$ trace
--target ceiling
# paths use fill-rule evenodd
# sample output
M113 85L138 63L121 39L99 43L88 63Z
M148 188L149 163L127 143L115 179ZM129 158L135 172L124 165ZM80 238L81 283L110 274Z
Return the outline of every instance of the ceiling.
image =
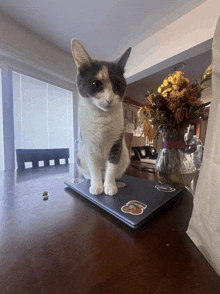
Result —
M207 0L204 0L137 0L92 0L18 0L9 0L5 1L1 1L0 8L1 12L12 17L13 19L58 47L71 54L70 43L72 38L77 38L82 42L94 58L100 59L113 60L117 58L127 47L136 45L143 40L154 34L168 25L183 15L192 10Z
M80 40L93 58L101 60L114 60L124 52L129 46L133 47L167 26L185 14L194 9L207 0L156 0L152 1L148 0L87 0L28 0L8 0L0 2L0 9L1 13L19 23L19 25L23 26L55 46L68 53L71 54L70 42L72 38L76 38ZM143 79L129 85L128 92L131 98L142 101L143 97L147 90L151 89L153 84L157 84L169 73L174 71L169 68L157 74L147 77L147 81ZM185 62L186 66L184 70L192 74L195 68L201 69L196 65L201 65L200 59L195 58ZM211 54L210 52L205 55L200 57L206 64L210 63Z

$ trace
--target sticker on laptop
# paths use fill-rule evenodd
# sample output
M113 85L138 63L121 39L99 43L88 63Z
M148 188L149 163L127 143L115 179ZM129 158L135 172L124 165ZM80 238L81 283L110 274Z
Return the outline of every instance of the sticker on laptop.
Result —
M73 179L68 181L74 184L78 184L84 182L84 179L76 178Z
M139 215L143 213L144 209L146 209L147 205L135 200L134 200L127 202L127 204L121 207L122 212L127 213L129 213L135 215Z
M123 182L120 181L116 182L117 189L118 188L122 188L126 186L127 185Z
M176 190L176 189L167 185L157 185L154 187L160 191L165 192L172 192Z

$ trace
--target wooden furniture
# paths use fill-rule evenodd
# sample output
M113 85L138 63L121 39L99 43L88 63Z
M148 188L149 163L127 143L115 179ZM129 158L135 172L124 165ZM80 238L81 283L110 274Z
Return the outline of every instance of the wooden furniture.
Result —
M69 152L69 148L59 148L57 149L16 149L17 161L18 169L23 170L21 169L25 169L25 162L32 162L32 167L34 168L38 168L39 166L39 161L44 161L44 166L49 166L50 164L50 160L54 160L54 165L59 165L60 163L60 159L65 159L65 163L68 164Z
M191 241L185 232L191 215L193 203L193 196L185 189L178 198L138 230L134 230L63 185L65 180L77 176L77 172L72 164L49 167L41 167L37 169L13 170L0 172L0 293L9 294L49 294L54 293L61 294L108 294L113 293L127 294L131 293L192 294L220 294L220 278L206 261L197 248ZM156 174L141 172L129 167L127 174L156 180ZM47 190L49 199L43 202L43 194Z

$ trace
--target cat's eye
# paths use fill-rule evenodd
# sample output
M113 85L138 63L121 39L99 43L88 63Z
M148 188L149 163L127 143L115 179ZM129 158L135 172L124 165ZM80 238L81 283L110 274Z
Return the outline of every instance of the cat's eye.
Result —
M92 83L92 89L93 93L100 92L103 88L103 83L99 80L94 80Z

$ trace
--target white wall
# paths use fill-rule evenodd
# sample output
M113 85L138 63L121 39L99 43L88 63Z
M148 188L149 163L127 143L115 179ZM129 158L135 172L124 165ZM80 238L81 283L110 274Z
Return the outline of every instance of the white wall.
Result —
M218 18L220 14L220 0L209 0L204 3L195 9L180 18L162 30L142 42L132 49L131 55L126 68L126 78L131 77L153 66L185 51L210 39L213 38L214 33Z
M2 81L1 68L0 71L0 171L4 169L4 153L3 136L3 120L2 103Z
M63 51L44 40L27 29L22 27L11 19L5 17L0 14L0 58L4 58L5 56L10 59L16 58L21 61L35 65L40 69L45 68L47 73L51 72L58 76L64 77L69 83L73 83L75 80L76 71L76 67L73 59L71 55Z

